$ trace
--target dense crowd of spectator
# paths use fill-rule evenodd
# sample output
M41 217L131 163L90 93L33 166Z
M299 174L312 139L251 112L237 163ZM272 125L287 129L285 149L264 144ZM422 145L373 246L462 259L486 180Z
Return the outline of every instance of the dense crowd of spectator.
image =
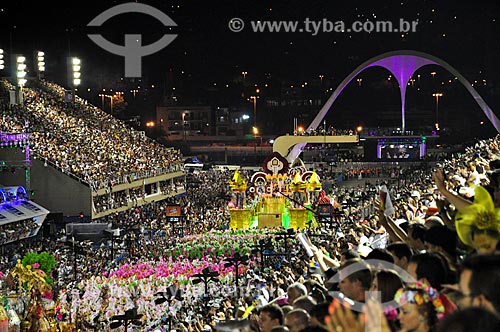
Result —
M134 180L175 171L182 167L180 151L167 148L151 140L122 121L117 119L77 97L75 102L65 101L65 92L62 87L50 82L40 82L38 86L24 88L24 104L10 106L6 96L11 87L7 81L2 81L3 97L1 106L2 120L0 124L0 132L33 132L32 151L37 158L45 160L65 172L73 175L88 183L95 189L126 182L130 178Z
M6 224L0 225L0 245L10 242L14 242L27 237L40 226L32 220L22 220L22 221Z
M87 243L86 254L77 256L55 239L41 238L35 242L18 243L16 248L1 257L1 266L6 272L24 252L46 250L54 254L59 264L55 276L55 290L66 290L63 295L83 300L104 284L102 276L115 273L125 266L148 262L163 262L168 255L181 267L204 257L209 257L211 264L225 265L214 258L226 259L239 250L252 256L239 278L246 292L237 295L224 288L232 278L216 281L210 286L210 297L192 297L194 284L188 283L183 289L185 298L170 299L177 311L168 321L157 323L179 331L248 330L261 332L300 331L356 332L365 331L500 331L500 221L495 208L500 206L500 158L499 137L479 142L453 158L441 162L432 170L427 167L393 167L389 169L367 169L353 164L345 169L347 177L362 178L384 174L399 181L385 181L382 176L379 182L346 188L330 179L326 192L334 206L333 222L309 228L310 248L296 240L296 231L276 235L279 230L229 231L228 202L234 199L228 184L233 172L208 170L187 174L187 194L109 215L98 221L123 230L124 235L112 243L111 239L97 246ZM157 154L151 165L135 147L150 143L108 117L101 123L94 109L83 104L78 108L70 107L56 97L55 86L46 83L44 89L31 89L26 92L27 117L21 117L15 107L2 108L9 129L44 125L51 132L37 136L36 151L67 171L101 181L108 181L114 173L112 166L86 166L89 160L105 161L110 152L124 164L120 169L122 173L148 171L148 166L167 167L181 157L171 150L165 160ZM80 317L81 328L108 330L110 318L102 314L90 318ZM185 221L175 224L167 224L165 209L172 204L181 204ZM143 189L130 192L130 197L111 197L112 201L97 201L101 210L122 199L129 201L144 195ZM141 297L142 290L151 297L152 288L140 290L132 285L123 291L126 299ZM97 135L102 145L113 150L99 150L84 138L87 134ZM66 129L63 142L54 134L69 125L84 125L84 129ZM65 150L67 141L75 142L83 148L72 152ZM196 253L188 251L196 242ZM96 151L84 149L86 143ZM212 251L220 252L221 256L211 255ZM162 192L173 188L161 187ZM130 138L122 140L121 133Z
M379 208L378 189L375 185L347 188L333 186L329 191L342 215L335 227L325 226L309 232L313 245L314 257L308 257L294 238L284 241L270 233L246 244L250 246L259 244L259 239L270 239L269 253L282 253L264 264L258 259L253 261L243 278L252 291L238 298L223 292L212 293L211 303L208 308L199 303L185 304L171 323L175 329L190 331L206 331L225 324L245 323L255 331L320 331L361 331L365 321L358 320L341 304L342 300L335 295L340 292L346 301L355 301L366 304L365 312L382 315L382 330L421 331L442 330L450 324L467 324L467 320L461 321L455 313L458 304L466 315L471 312L485 318L483 331L494 331L499 321L495 317L495 281L480 284L464 279L467 273L499 273L500 265L494 246L490 254L479 255L459 242L453 228L453 217L459 207L470 205L473 198L461 189L475 182L486 185L494 181L489 160L495 159L499 153L496 139L480 143L463 154L463 159L440 164L447 176L446 181L441 170L436 171L433 178L430 169L403 168L399 173L401 182L388 188L395 212L386 213ZM101 271L143 260L151 255L192 240L191 235L204 233L214 229L225 230L228 226L227 202L232 199L227 183L233 172L206 171L189 174L187 183L188 193L184 197L151 204L106 217L103 221L113 224L113 228L134 229L133 247L125 240L117 246L118 257L110 262L108 249L102 247L80 261L79 280L85 280ZM60 287L71 285L72 270L71 256L44 240L44 245L50 245L62 263L58 271ZM183 237L166 223L163 211L166 205L180 203L188 220L185 225L176 225ZM365 297L365 290L379 291L384 303L395 299L397 308L384 311ZM331 282L330 277L352 264L362 270L347 276L340 275L340 283ZM464 297L470 294L476 298L484 294L484 302L474 302ZM398 268L407 271L410 277L404 276ZM465 272L457 272L462 264ZM447 286L457 284L459 289ZM376 259L378 263L373 262L366 259Z
M329 128L320 127L316 129L309 129L301 132L297 131L294 132L294 135L312 136L316 136L333 135L331 136L340 135L354 135L355 131L351 129L343 129L335 128L332 126L327 127Z
M164 195L170 195L177 194L184 189L184 184L182 178L180 178L172 181L168 180L159 181L159 191L156 183L152 183L148 189L144 188L141 183L139 186L120 191L111 192L111 188L105 188L104 194L93 197L93 208L95 213L99 213L111 210L132 206L137 206L139 200L145 200L150 199L150 201L154 201L159 194Z

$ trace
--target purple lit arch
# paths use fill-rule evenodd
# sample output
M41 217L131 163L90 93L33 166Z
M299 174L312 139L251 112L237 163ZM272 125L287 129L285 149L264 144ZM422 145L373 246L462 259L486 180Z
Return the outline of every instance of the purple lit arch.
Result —
M445 61L429 54L421 52L409 50L401 50L382 54L366 61L359 66L349 75L342 81L308 127L307 130L315 130L319 125L330 109L333 103L338 97L347 85L359 74L367 68L378 66L383 67L391 72L393 76L397 79L400 89L401 101L402 125L402 131L405 132L405 98L407 85L411 76L420 68L427 65L439 65L446 69L460 81L478 104L497 131L500 133L500 121L482 98L467 80L455 69ZM297 144L290 152L286 158L291 162L300 154L305 144Z

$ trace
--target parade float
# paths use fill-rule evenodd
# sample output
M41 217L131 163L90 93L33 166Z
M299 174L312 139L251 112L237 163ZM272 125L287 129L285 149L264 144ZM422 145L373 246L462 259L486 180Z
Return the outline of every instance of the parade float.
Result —
M179 326L191 321L199 314L205 314L211 304L222 301L219 295L229 296L233 291L237 273L241 279L254 264L256 258L250 258L247 264L236 267L225 265L229 258L245 256L252 250L251 244L269 235L259 230L241 231L227 231L214 231L198 235L187 236L167 251L154 251L149 259L122 264L117 268L82 280L76 286L76 290L62 292L57 306L69 309L70 316L64 318L68 321L77 321L79 326L84 326L86 330L108 331L114 318L125 314L130 310L134 310L142 316L138 321L144 331L158 330L168 324L170 330L172 324ZM210 273L214 282L207 284L196 280L206 272ZM170 294L166 301L158 301L166 293Z
M233 192L233 198L228 206L230 214L230 229L265 228L286 228L300 229L310 226L316 226L317 222L314 209L321 195L322 185L319 177L315 171L307 171L303 164L300 160L290 167L288 161L276 152L264 161L262 172L256 172L251 176L249 181L243 177L239 170L236 170L232 179L229 184Z
M7 322L8 326L8 331L20 332L33 332L66 331L71 328L67 324L59 324L55 319L55 304L53 300L52 288L53 282L51 275L56 263L54 257L46 252L39 253L30 253L24 256L22 260L18 260L17 264L11 269L5 279L6 287L2 287L2 301L0 311L0 324ZM7 314L4 318L3 312Z
M140 320L143 330L152 331L170 323L165 323L165 318L177 324L193 319L196 314L205 312L212 302L218 303L235 290L236 273L240 279L246 279L248 268L252 269L256 261L256 257L250 257L245 264L227 266L227 260L236 257L247 257L253 249L255 243L270 236L266 230L255 229L243 231L213 231L202 234L186 236L168 250L159 250L151 253L150 258L135 262L125 263L113 269L94 275L89 275L76 283L72 283L60 289L56 298L52 301L53 283L51 274L55 265L54 257L46 253L29 253L4 275L0 273L1 290L0 317L0 327L6 327L0 331L31 332L109 331L113 317L124 315L127 311L135 308L142 316ZM202 273L206 270L218 276L208 286L208 293L205 283L196 283L196 276ZM183 296L173 298L163 303L158 303L159 294L171 291L175 289ZM249 280L241 284L246 289L251 286ZM186 302L192 306L194 311L186 310Z

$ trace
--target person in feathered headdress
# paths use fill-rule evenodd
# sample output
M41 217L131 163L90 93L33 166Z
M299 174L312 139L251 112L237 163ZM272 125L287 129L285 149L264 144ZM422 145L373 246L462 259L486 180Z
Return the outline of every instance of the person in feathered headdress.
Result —
M473 248L479 253L483 254L488 253L494 253L497 245L500 239L500 208L495 208L493 200L491 196L487 190L480 186L475 187L475 196L473 204L460 208L455 217L455 224L458 235L461 241L465 244Z
M446 187L444 174L441 170L437 170L433 175L435 183L440 191L458 210L455 216L455 227L458 235L461 241L481 254L494 253L500 238L500 209L495 207L499 203L498 199L494 201L493 197L497 198L498 184L493 176L488 187L477 186L473 189L474 193L474 201L473 203L456 194L451 193Z

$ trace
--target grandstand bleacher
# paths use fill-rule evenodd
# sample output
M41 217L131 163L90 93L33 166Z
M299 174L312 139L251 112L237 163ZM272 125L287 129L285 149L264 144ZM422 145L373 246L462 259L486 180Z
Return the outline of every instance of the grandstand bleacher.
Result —
M37 194L33 199L54 212L61 212L66 216L74 216L82 212L93 219L99 218L111 213L137 206L153 200L158 201L170 196L184 193L184 171L180 151L163 146L130 127L127 123L115 118L77 96L75 103L65 101L63 87L46 81L31 82L23 89L24 101L22 105L10 105L8 96L13 87L7 80L1 80L0 105L1 111L0 132L9 133L32 133L29 144L33 160L31 166L31 187ZM11 149L0 149L0 160L21 161L25 160L24 149L15 147ZM10 186L24 181L23 172L12 174L4 169L0 174L0 182Z
M48 210L34 202L28 200L26 190L20 185L15 187L8 187L0 188L0 245L31 237L36 236L49 212Z

